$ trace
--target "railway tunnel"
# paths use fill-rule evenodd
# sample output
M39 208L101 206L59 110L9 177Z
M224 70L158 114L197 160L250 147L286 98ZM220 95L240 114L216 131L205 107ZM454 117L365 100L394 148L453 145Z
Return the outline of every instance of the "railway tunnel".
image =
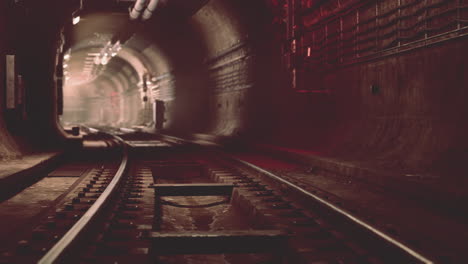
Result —
M134 147L140 144L145 150L131 152L138 165L151 156L148 146L164 139L187 142L201 149L216 149L278 178L291 184L339 211L385 234L404 245L403 251L423 262L460 263L466 261L468 182L467 100L468 76L467 58L468 2L464 0L366 0L362 1L344 0L151 0L88 0L54 1L7 0L0 3L0 73L0 177L2 226L16 219L26 227L41 214L39 201L30 216L20 216L25 205L16 199L33 186L49 197L44 200L57 201L57 193L35 187L71 160L78 160L82 169L99 160L106 151L94 153L93 146L115 145L92 137L93 131L117 134ZM350 260L304 246L306 252L289 263L371 263L370 258ZM2 239L2 260L11 257L10 244L30 239ZM155 157L174 157L173 149L164 147L155 151ZM181 166L174 173L185 174L186 163L167 161L172 166ZM232 258L225 263L271 263L266 260L245 262ZM161 263L185 263L186 259L173 260L160 258ZM193 263L224 263L207 258ZM186 158L173 159L208 160L205 156ZM404 258L388 258L409 263L416 263ZM70 192L71 184L59 187ZM4 237L12 230L0 229ZM203 166L211 166L211 161L202 161ZM303 199L293 196L293 203ZM217 169L208 169L212 176ZM52 201L42 207L52 207Z

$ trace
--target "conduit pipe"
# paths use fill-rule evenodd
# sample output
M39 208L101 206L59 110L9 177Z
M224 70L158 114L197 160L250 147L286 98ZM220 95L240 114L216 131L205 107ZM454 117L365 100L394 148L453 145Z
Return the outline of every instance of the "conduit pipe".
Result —
M133 8L130 12L129 15L131 20L137 20L140 16L140 15L145 8L147 1L148 0L137 0Z
M150 1L144 12L142 16L142 20L147 20L151 17L159 2L159 0L150 0Z

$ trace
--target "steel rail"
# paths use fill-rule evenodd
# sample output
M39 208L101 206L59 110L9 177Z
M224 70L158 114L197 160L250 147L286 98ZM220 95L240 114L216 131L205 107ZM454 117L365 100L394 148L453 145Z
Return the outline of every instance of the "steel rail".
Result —
M332 210L347 218L355 223L360 226L371 232L382 239L396 247L425 264L432 264L435 263L413 249L382 231L374 227L370 224L357 217L343 209L331 203L308 191L278 176L268 171L250 163L239 159L235 157L229 156L233 159L253 169L262 173L275 180L287 185L288 186L311 198Z
M86 212L60 240L37 262L40 264L46 264L57 263L77 238L83 234L86 229L95 218L107 202L116 189L124 175L128 162L128 152L126 143L121 138L113 136L123 143L123 148L124 148L122 160L117 172L112 180L96 201Z

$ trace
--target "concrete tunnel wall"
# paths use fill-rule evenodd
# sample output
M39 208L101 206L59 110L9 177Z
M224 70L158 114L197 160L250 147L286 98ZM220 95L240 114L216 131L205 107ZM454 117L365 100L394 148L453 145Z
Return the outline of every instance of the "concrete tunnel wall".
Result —
M6 87L5 86L5 76L0 83L0 98L3 98L0 101L0 157L3 159L7 159L16 157L21 153L15 141L10 134L7 129L4 116L5 116L5 103L4 96ZM0 5L0 35L4 36L8 33L7 29L6 2L2 2ZM3 58L5 58L4 55L7 49L7 45L6 41L0 41L0 50ZM0 72L4 73L6 68L5 63L0 63Z
M32 3L27 8L23 8L23 2L17 5L10 1L1 1L0 6L0 28L1 32L0 47L1 60L0 67L2 76L0 86L0 160L18 158L27 153L52 149L57 147L58 143L62 142L63 134L57 123L57 92L54 74L60 27L63 17L58 14L47 16L41 14L47 7L39 3ZM14 109L6 109L6 65L5 58L7 54L15 54L16 74L23 76L24 92L22 102L18 102Z
M461 176L466 173L467 151L467 141L466 137L468 108L466 94L468 70L466 63L466 49L468 43L467 39L417 50L403 54L347 67L329 72L315 78L314 82L330 90L331 94L292 95L289 102L282 101L280 109L291 109L288 113L277 113L283 116L283 122L278 123L275 140L287 146L311 150L318 154L357 163L363 166L374 167L386 170L420 174L434 174L451 171L450 177ZM379 94L373 94L370 87L375 84L379 85L381 90ZM293 116L288 121L287 116Z
M467 50L466 25L460 22L457 17L467 17L466 11L459 10L456 1L438 1L434 3L413 3L406 8L400 7L401 15L418 14L427 7L430 11L430 17L397 17L398 1L364 1L361 6L349 1L328 1L309 8L310 17L304 17L303 42L314 34L315 38L323 33L324 28L330 32L343 32L341 40L322 42L309 39L312 55L307 57L307 45L302 47L305 60L302 65L303 81L302 88L320 92L295 93L287 100L278 100L278 120L282 120L276 124L274 141L287 146L311 151L319 156L332 157L339 163L345 161L358 167L373 168L383 173L393 172L425 178L441 178L454 184L466 182L468 142L466 138L467 121L468 54ZM355 53L345 50L345 45L355 51L363 41L356 32L356 23L351 20L357 17L367 22L363 22L364 31L373 38L371 50L363 49L361 57L347 58ZM318 53L326 59L333 58L340 46L342 51L341 63L329 62L323 64L307 61L313 59L314 53ZM404 26L418 25L419 21L426 21L430 30L426 31L422 27L412 26L407 38L402 38L403 33L398 33L398 22ZM376 11L381 25L375 23ZM322 49L314 50L318 42ZM372 92L372 87L377 87L377 91ZM343 22L341 31L339 21Z
M246 129L246 117L245 113L247 104L245 102L251 87L253 86L253 80L249 77L252 73L252 59L247 53L250 44L246 36L248 31L237 18L240 14L236 13L235 6L227 1L210 1L188 21L190 26L199 43L197 48L203 56L195 59L200 64L198 68L203 70L196 72L191 69L184 69L182 74L177 67L178 63L174 63L175 93L175 100L168 103L169 114L173 113L174 120L167 118L172 125L167 126L169 130L182 130L177 124L200 122L201 126L196 126L192 131L212 134L229 136ZM186 114L193 111L198 112L203 118L194 119ZM193 80L202 77L199 83L194 85ZM178 80L178 74L183 76ZM191 56L184 56L185 60Z
M466 36L432 45L331 69L306 72L305 85L319 88L327 93L297 93L291 86L290 80L281 71L281 58L285 53L275 28L271 26L274 11L266 9L263 1L234 1L211 0L181 26L172 32L160 32L158 47L170 61L160 73L169 75L175 90L175 99L167 101L165 130L178 134L204 133L219 136L247 136L260 142L292 148L308 150L321 156L330 157L364 167L375 167L379 170L420 174L443 174L453 178L463 178L466 169L468 141L465 136L468 128L465 121L467 117L467 67ZM49 147L60 139L55 122L55 93L53 81L55 43L61 19L59 14L43 22L43 30L32 29L30 20L23 25L22 40L37 42L37 49L27 52L27 42L21 41L20 50L25 53L21 63L29 63L23 70L29 96L27 109L30 116L25 122L3 108L0 130L2 138L0 145L2 159L20 155L24 149ZM36 139L49 138L48 143L37 145L25 128L34 128L38 135ZM373 84L381 88L379 93L373 94L370 88ZM7 43L0 41L3 55L7 52ZM170 36L178 40L177 44L163 40ZM0 30L5 31L9 23L1 23ZM36 54L40 48L48 56ZM12 16L0 16L12 22ZM37 12L46 11L38 5ZM2 12L9 8L3 3ZM186 43L191 40L189 49ZM5 89L3 81L0 88ZM10 32L8 36L18 34Z

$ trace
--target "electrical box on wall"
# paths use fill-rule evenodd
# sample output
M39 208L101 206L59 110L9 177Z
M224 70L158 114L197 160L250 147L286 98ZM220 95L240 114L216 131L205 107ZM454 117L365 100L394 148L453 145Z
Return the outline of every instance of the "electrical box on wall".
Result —
M6 108L9 109L15 109L16 107L16 90L17 86L16 81L16 68L15 55L6 55Z
M155 113L154 114L155 128L159 130L163 129L164 128L165 116L165 110L166 112L165 106L165 102L160 100L156 100L154 104L155 104L154 109Z

